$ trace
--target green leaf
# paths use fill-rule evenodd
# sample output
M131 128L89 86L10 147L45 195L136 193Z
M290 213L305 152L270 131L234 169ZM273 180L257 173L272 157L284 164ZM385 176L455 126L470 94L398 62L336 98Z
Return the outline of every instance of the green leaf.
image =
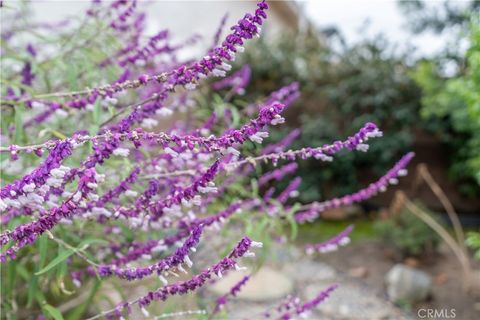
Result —
M252 191L251 191L254 196L257 197L259 196L259 189L258 182L256 180L252 179L251 182L251 187Z
M78 76L75 64L70 64L67 66L67 76L70 87L70 89L75 91L78 90L79 87L78 82Z
M37 276L43 274L50 270L65 260L77 251L74 249L66 249L68 250L64 251L60 254L47 265L47 266L34 274Z
M232 125L230 125L234 128L238 126L240 122L240 115L238 109L234 107L230 108L230 109L232 113Z
M46 235L44 235L39 238L39 251L40 257L38 265L41 269L45 263L47 255L48 245L48 239Z
M29 272L25 267L21 265L17 265L16 268L17 274L25 280L27 280L31 278L31 274Z
M37 290L38 277L37 276L33 276L32 278L31 276L30 284L28 290L27 307L31 307L33 302L34 297Z
M78 251L80 251L86 249L90 244L97 243L106 243L106 241L99 239L86 239L79 244L77 248L70 248L62 252L45 267L39 271L34 274L38 276L45 273L53 268L65 260L73 254Z
M72 310L67 317L67 320L76 320L80 319L87 309L91 304L94 297L96 293L100 287L102 283L100 280L96 280L94 284L86 301L83 303L79 305Z
M47 304L42 307L56 320L64 320L64 319L60 311L54 307L50 305Z
M101 105L101 100L99 99L97 99L94 104L93 113L93 120L94 124L99 125L100 125L100 118L102 110Z
M15 286L16 279L17 263L15 260L10 260L12 261L9 261L8 269L9 279L8 283L11 291L12 290L13 292L13 289Z
M222 105L224 102L222 97L218 94L214 94L213 97L213 103L216 105Z
M297 203L292 206L292 208L287 212L286 217L288 222L289 222L291 230L291 240L293 240L297 237L298 233L298 225L295 219L295 212L302 206L298 203Z
M19 106L15 107L15 135L14 140L16 144L21 144L23 137L24 133L23 130L23 111L24 111L23 107Z
M48 239L46 235L44 235L39 238L38 245L39 250L40 258L35 270L36 271L40 270L44 266L46 259L48 248ZM31 307L34 299L36 295L36 293L38 286L38 277L34 275L34 276L31 277L30 284L28 290L27 307Z

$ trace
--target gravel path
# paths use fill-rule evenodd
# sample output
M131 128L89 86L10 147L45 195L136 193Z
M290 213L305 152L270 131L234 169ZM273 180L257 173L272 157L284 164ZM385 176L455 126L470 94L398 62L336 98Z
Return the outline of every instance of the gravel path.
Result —
M262 315L266 310L271 309L282 302L282 298L289 294L299 297L302 302L310 300L327 287L335 283L340 285L325 302L321 303L310 315L308 319L357 320L372 320L389 319L393 320L406 319L414 319L384 298L377 295L374 290L358 280L336 270L331 266L322 262L317 262L303 258L297 257L288 263L275 266L264 266L247 284L242 290L240 295L236 299L231 299L227 305L228 311L228 319L265 319ZM211 288L211 294L218 296L228 291L235 282L243 277L242 273L234 272L224 278ZM264 291L263 296L257 293ZM267 278L265 274L270 274ZM292 261L296 261L293 265Z

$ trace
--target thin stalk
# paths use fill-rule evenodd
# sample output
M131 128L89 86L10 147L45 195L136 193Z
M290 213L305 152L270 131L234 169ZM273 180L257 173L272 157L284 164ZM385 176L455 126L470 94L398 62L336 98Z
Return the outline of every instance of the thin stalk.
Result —
M471 267L469 259L466 253L463 249L448 232L444 227L443 227L428 214L408 199L408 197L402 191L398 191L396 197L401 199L400 201L404 203L407 209L424 222L431 228L441 237L454 253L460 263L463 270L464 276L464 287L469 288L469 281L471 274Z

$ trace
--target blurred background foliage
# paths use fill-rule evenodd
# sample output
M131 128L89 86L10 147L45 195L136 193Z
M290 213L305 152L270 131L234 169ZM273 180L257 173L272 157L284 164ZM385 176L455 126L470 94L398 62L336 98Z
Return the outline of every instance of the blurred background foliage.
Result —
M457 179L473 178L480 184L480 49L480 26L478 16L471 24L469 33L470 45L464 61L459 61L457 72L452 76L446 76L442 74L442 64L437 60L424 60L419 62L412 75L416 82L423 90L421 114L423 121L428 122L430 126L439 136L442 142L446 144L451 152L449 152L451 165L450 169L452 178ZM475 194L473 190L463 188L466 192Z
M360 187L358 173L371 170L378 175L388 169L396 157L407 150L412 144L412 127L418 123L420 104L420 89L409 75L409 69L405 62L406 56L396 56L390 44L383 38L367 40L349 47L345 46L340 35L333 33L326 43L314 33L307 33L294 39L284 38L273 44L262 42L246 51L246 60L251 64L253 79L251 86L261 91L272 91L282 82L299 81L301 90L301 96L287 114L290 126L302 128L302 135L294 144L295 148L310 145L319 146L330 141L352 134L368 121L376 122L385 133L385 137L372 144L370 152L365 154L355 153L344 154L332 163L322 166L315 162L305 161L300 164L299 174L303 177L303 189L300 193L302 201L310 201L322 197L331 196L330 191L335 194L351 192ZM341 50L334 49L336 44L341 44Z
M440 238L437 233L433 232L430 227L412 213L405 207L399 212L385 219L377 220L374 224L374 229L383 243L388 245L395 249L397 255L402 258L413 256L432 255L440 242ZM424 207L421 203L417 203L422 209L435 219L438 223L442 223L438 216Z
M351 192L359 188L365 176L378 176L389 168L403 152L415 148L415 140L419 134L426 134L442 147L448 160L449 172L448 179L457 185L463 196L472 198L480 194L480 47L479 0L457 5L446 2L432 10L427 2L419 1L400 1L400 6L413 35L424 32L442 33L448 31L449 42L444 49L435 56L424 58L415 57L413 49L401 52L387 39L381 35L348 45L337 29L309 30L294 37L282 37L272 42L260 40L246 50L243 61L249 63L252 68L252 80L246 92L256 95L242 98L248 101L279 88L283 84L299 81L302 95L287 112L288 126L302 128L302 135L293 143L295 148L310 145L317 146L354 132L367 120L379 124L386 136L373 143L368 153L349 153L324 166L310 160L300 163L299 174L303 180L299 199L304 202ZM284 136L286 129L271 134L275 141Z

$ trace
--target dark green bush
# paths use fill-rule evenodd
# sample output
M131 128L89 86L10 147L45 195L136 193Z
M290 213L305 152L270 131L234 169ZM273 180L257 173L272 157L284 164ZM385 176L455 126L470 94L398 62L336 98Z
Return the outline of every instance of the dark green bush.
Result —
M437 60L420 62L412 76L421 87L423 93L421 114L424 120L429 122L432 129L448 147L450 151L448 155L450 162L450 176L460 183L461 189L464 193L472 195L479 194L480 178L480 19L476 19L471 22L470 33L470 46L462 66L455 74L447 76L442 73L442 62Z
M340 49L335 49L341 41L334 37L324 38L308 33L301 36L279 38L274 44L262 42L247 50L246 59L253 69L251 86L256 88L256 92L268 92L275 89L279 83L300 82L302 95L289 110L288 118L292 127L301 125L302 137L293 146L321 145L341 135L351 134L367 121L375 122L386 133L384 138L372 144L371 149L367 154L356 153L346 154L325 166L306 161L300 165L299 172L303 179L301 194L301 200L306 201L335 194L351 192L360 187L359 181L360 173L364 174L367 167L376 175L387 170L401 154L412 147L412 130L419 125L420 89L409 76L408 55L395 55L393 48L382 37L362 42L350 47L340 45ZM284 134L273 134L274 139ZM342 186L339 190L335 186Z
M403 257L408 256L421 256L428 253L432 253L439 243L440 239L438 235L427 225L421 220L411 213L408 209L404 208L397 214L387 219L376 221L374 227L378 233L383 243L391 246L397 250ZM436 218L430 211L429 214ZM428 212L424 207L423 209Z

